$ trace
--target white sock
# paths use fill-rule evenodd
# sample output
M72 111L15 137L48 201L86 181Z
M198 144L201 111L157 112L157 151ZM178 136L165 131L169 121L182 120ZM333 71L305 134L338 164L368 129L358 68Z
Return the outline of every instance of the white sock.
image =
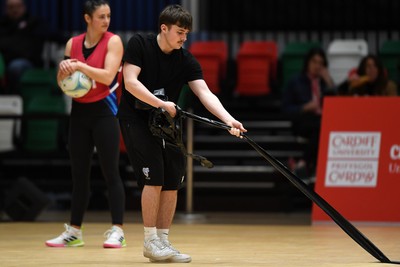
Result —
M169 229L157 229L157 233L158 237L162 240L168 240L169 233Z
M80 233L82 228L79 229L72 226L70 226L69 230L70 228L70 232L71 231L74 233Z
M116 225L113 225L112 228L113 229L117 230L121 235L124 235L123 229L120 227Z
M155 227L144 227L144 234L145 238L144 236L145 241L151 240L157 238L157 228Z

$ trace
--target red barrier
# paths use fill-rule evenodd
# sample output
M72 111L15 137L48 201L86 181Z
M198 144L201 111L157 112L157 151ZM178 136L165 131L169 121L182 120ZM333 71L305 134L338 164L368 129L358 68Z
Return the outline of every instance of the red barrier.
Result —
M315 190L347 219L351 221L374 222L400 222L400 129L399 125L400 109L400 97L329 97L324 100L318 162L317 175ZM314 203L312 213L312 222L331 221L331 219Z

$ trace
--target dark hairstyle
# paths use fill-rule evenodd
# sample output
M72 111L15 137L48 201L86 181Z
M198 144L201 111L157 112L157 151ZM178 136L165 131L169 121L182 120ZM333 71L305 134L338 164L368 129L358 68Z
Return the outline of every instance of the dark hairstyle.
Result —
M382 63L379 58L375 55L371 54L368 54L368 55L362 58L357 69L357 74L360 75L365 75L366 73L366 68L367 62L369 59L373 60L374 63L378 69L378 74L384 76L384 68Z
M373 88L374 86L376 90L382 90L386 87L387 81L387 76L385 72L385 69L381 61L378 57L378 56L372 54L368 54L368 55L362 58L357 69L357 75L362 76L366 75L366 69L367 61L371 59L374 63L376 66L378 70L378 75L376 80L372 82Z
M83 7L83 15L87 14L91 17L96 9L100 6L103 5L109 5L108 1L104 0L86 0Z
M160 27L163 23L169 27L173 25L187 29L190 31L192 28L192 17L190 13L180 5L170 5L165 8L164 8L160 14L158 23L159 29L160 32Z
M27 6L27 0L21 0L21 3L26 6ZM9 1L6 1L8 0L4 1L4 6L8 4L6 3Z
M328 63L326 55L323 49L319 47L312 47L308 52L306 55L303 63L303 67L302 72L307 74L309 62L311 61L311 60L315 55L319 55L323 60L323 65L326 67L328 67Z

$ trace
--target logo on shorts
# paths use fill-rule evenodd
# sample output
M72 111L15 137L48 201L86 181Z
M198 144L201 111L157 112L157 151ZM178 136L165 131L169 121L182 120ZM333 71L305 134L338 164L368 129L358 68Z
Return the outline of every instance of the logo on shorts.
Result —
M142 170L142 171L145 176L145 178L146 180L150 180L149 173L150 171L148 167L144 167Z
M185 178L185 176L182 176L181 179L181 183L183 183Z

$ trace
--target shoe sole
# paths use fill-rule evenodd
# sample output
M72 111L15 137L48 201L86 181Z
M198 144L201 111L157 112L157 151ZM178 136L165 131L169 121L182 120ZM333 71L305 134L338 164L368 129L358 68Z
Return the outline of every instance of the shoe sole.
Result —
M149 258L150 262L155 263L189 263L193 260L190 258L177 260L169 258L170 259L162 260L158 260L150 259Z
M55 244L47 243L46 241L45 245L48 247L64 248L65 247L82 247L85 245L83 244L72 245L60 244Z
M184 254L177 254L179 255L175 255L165 260L159 260L151 259L150 257L150 262L155 263L187 263L191 262L192 258L191 259L190 255Z
M125 245L119 245L107 244L103 244L103 248L109 248L113 249L112 248L116 249L119 248L123 248L127 246Z
M174 256L175 255L170 255L159 257L157 257L157 258L147 253L143 253L144 257L149 258L149 260L160 261L166 260Z

